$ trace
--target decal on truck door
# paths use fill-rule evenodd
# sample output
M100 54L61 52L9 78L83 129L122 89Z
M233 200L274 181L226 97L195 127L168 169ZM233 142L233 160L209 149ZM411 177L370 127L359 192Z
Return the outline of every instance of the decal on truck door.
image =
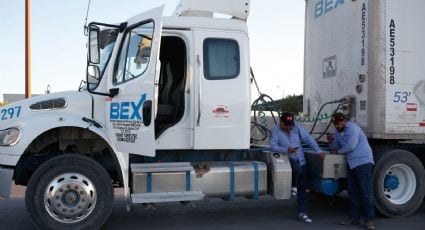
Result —
M143 117L141 112L143 104L146 100L147 94L142 94L138 102L129 101L117 102L111 102L110 107L110 120L112 127L115 132L116 141L121 142L135 143L138 137L137 132L141 127L143 121Z

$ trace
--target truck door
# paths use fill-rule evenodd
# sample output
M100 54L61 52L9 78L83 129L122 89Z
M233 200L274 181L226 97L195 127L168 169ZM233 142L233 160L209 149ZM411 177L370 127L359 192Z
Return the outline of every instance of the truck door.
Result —
M195 110L194 149L244 149L249 148L250 129L250 88L248 43L248 39L245 33L237 31L222 31L202 29L195 29L196 59L199 67L194 70L196 75L195 79L196 91Z
M114 67L108 85L110 89L118 90L118 94L112 98L107 98L106 113L106 123L109 137L116 147L120 152L151 156L155 156L155 146L154 125L156 101L156 84L159 73L157 66L159 63L159 54L162 25L162 15L164 7L163 6L141 14L129 19L127 23L127 27L121 35L121 41L117 51L113 53L115 58Z

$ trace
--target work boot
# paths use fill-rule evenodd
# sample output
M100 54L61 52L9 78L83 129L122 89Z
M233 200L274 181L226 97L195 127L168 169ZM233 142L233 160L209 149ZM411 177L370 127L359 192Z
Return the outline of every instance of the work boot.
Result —
M367 221L365 224L365 229L370 230L374 230L375 229L374 222L372 221Z
M340 225L350 226L354 225L358 225L359 223L359 221L355 219L351 218L346 218L339 222Z

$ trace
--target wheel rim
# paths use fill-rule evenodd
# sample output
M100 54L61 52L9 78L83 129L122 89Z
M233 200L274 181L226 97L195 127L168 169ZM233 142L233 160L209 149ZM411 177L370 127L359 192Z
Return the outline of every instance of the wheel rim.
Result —
M62 223L75 223L83 220L89 216L95 208L97 195L95 187L91 180L79 173L66 173L57 177L50 182L47 187L44 194L44 205L49 215L56 220Z
M407 203L414 195L416 190L416 178L415 174L412 169L408 166L404 164L396 164L386 171L383 183L383 189L385 196L391 203L399 205Z

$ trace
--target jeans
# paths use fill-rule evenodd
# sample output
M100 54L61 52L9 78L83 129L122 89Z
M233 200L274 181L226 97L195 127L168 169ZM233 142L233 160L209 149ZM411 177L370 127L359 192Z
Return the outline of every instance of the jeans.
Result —
M360 211L361 205L363 205L365 218L365 221L370 221L374 220L374 200L372 188L372 163L368 163L356 167L353 169L348 169L347 177L347 181L348 185L347 187L350 203L350 211L349 216L354 219L358 221L360 218Z
M307 195L306 188L307 190L306 173L306 165L302 165L302 166L299 165L299 161L295 159L290 159L290 161L295 180L295 182L297 189L297 196L298 212L301 213L307 213Z

